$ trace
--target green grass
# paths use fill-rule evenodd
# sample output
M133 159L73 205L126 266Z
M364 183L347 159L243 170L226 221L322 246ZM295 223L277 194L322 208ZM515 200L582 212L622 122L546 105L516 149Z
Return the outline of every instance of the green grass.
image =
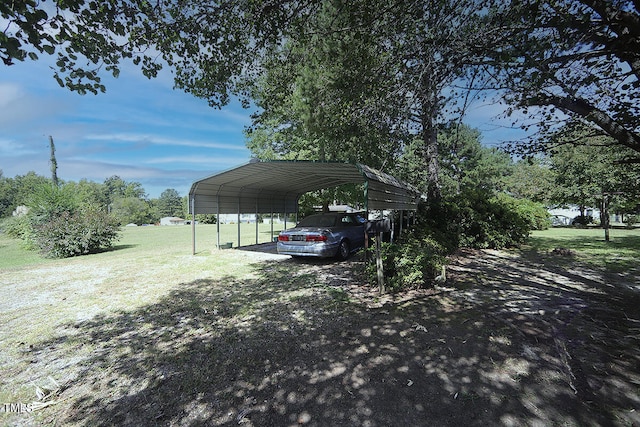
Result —
M108 252L90 256L109 258L115 256L127 256L131 254L147 253L151 250L162 253L192 254L192 226L149 226L147 227L123 227L120 240L116 242L113 250ZM7 269L47 264L58 261L43 258L35 251L31 251L24 248L20 240L13 239L4 234L0 233L0 269ZM210 254L212 249L217 249L217 225L196 225L196 254ZM233 242L233 247L238 247L238 224L220 224L220 243ZM255 224L240 224L240 244L245 245L256 244L256 231ZM259 224L258 235L258 243L263 243L271 241L271 226L267 224ZM274 236L283 228L282 224L274 224Z
M198 298L178 300L171 296L187 289L191 292L215 295L216 300L228 302L229 294L235 299L227 303L237 311L232 318L256 312L254 305L265 299L265 295L252 301L251 287L259 277L252 257L240 255L234 250L217 250L217 225L196 225L196 256L192 256L192 230L191 226L123 227L120 239L111 250L96 254L64 259L43 259L37 252L25 250L19 241L0 233L0 289L5 297L0 300L0 362L2 369L0 393L0 402L29 401L34 399L34 384L41 385L50 376L60 380L68 380L58 372L58 362L45 364L35 361L33 346L47 340L53 340L64 331L73 335L75 326L96 318L109 320L134 313L143 313L131 319L131 328L149 308L170 300L186 311L197 311L190 306L203 304ZM82 344L60 343L58 355L67 362L83 358L100 349L82 337ZM221 242L232 241L237 246L237 225L220 225ZM242 224L240 238L243 245L255 243L255 224ZM258 243L272 241L270 225L259 224ZM230 293L228 286L236 282L239 288ZM174 306L167 310L167 316L174 316ZM295 285L304 289L309 283ZM274 280L274 286L281 281ZM211 307L204 305L209 312Z
M21 240L11 238L0 232L0 269L17 267L29 265L40 264L47 262L36 251L32 251L25 248Z
M636 267L640 258L640 229L610 229L610 241L605 240L604 230L597 228L551 228L543 231L534 231L528 242L522 249L526 252L548 253L557 248L565 248L574 251L579 260L596 267L606 267L609 271L617 272Z

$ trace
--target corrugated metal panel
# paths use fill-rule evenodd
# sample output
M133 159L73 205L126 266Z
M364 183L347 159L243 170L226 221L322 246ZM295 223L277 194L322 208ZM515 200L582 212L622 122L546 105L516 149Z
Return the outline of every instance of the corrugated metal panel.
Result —
M195 202L195 213L200 214L222 213L227 214L240 212L247 213L296 212L299 197L306 192L353 183L357 184L367 182L368 205L370 209L400 209L415 210L421 194L416 189L391 176L361 164L357 165L342 163L299 161L270 161L268 162L253 162L194 182L189 193L190 199ZM190 214L193 207L190 202Z

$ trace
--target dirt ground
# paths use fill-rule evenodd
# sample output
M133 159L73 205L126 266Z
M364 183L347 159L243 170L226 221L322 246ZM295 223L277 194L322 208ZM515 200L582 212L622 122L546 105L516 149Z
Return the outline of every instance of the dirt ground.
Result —
M433 425L450 426L473 425L530 426L640 426L640 267L621 273L605 273L583 266L569 253L526 254L487 250L482 251L462 250L450 260L446 284L431 290L419 290L376 298L374 289L340 282L338 265L323 266L326 280L346 288L352 299L369 308L360 323L353 324L342 333L351 339L353 353L341 381L353 401L340 414L348 414L345 425ZM334 417L329 424L320 419L317 425L333 425Z
M276 260L257 262L253 279L210 281L202 278L185 284L159 303L117 316L101 316L69 326L52 341L39 343L28 350L32 363L53 364L68 361L59 368L73 373L58 392L59 405L38 415L39 422L58 425L297 426L640 426L640 270L611 274L591 270L561 254L529 255L488 250L462 252L451 259L444 286L380 297L362 278L362 264L357 257L342 263L312 261ZM92 342L91 351L82 353L86 341ZM79 354L74 362L67 355Z

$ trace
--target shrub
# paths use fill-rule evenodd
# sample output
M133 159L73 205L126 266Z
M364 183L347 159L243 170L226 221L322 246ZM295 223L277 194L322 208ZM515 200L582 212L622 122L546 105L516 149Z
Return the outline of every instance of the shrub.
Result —
M585 216L579 215L581 216L577 216L572 220L571 224L575 226L582 227L580 226L584 227L594 222L594 220L592 216Z
M436 240L452 253L459 247L466 247L482 249L489 248L495 249L516 246L523 244L532 229L544 228L548 227L548 215L546 210L542 205L523 199L517 199L504 194L493 196L481 191L469 191L452 198L428 205L423 214L423 225Z
M500 203L505 205L509 209L515 212L526 224L531 230L546 230L551 226L550 215L545 206L539 203L526 199L517 199L503 193L501 193L496 196L496 200Z
M34 188L33 192L30 196L27 204L29 208L29 212L27 215L33 225L43 224L58 217L65 212L75 212L79 205L79 200L77 195L72 187L58 187L48 184L44 184Z
M66 211L51 220L36 227L36 232L35 242L40 251L44 256L52 258L62 258L98 252L112 247L113 243L118 239L119 228L114 218L94 207L86 207L74 213Z
M197 214L196 216L196 220L198 223L205 224L216 224L216 215L214 214Z
M498 249L520 245L527 239L532 229L543 229L549 227L549 214L543 205L523 199L516 199L505 194L494 196L487 192L479 191L468 191L445 200L421 204L418 209L417 220L413 227L400 238L397 244L383 244L382 254L385 277L390 289L397 290L422 286L431 282L440 272L446 256L461 247ZM375 283L377 279L375 262L367 267L371 283Z
M23 239L32 233L32 229L30 219L25 215L21 216L17 216L5 218L2 223L2 231L11 237L19 239Z
M118 237L119 227L113 217L107 214L99 207L88 204L82 203L71 187L57 187L46 183L35 188L28 201L29 210L26 215L17 216L7 220L3 225L4 232L13 237L22 239L29 249L37 249L46 257L58 258L67 257L98 252L111 247Z
M432 238L428 237L421 237L415 232L409 231L396 243L390 243L382 242L381 247L381 254L386 287L392 292L431 285L434 278L440 270L445 261L446 249ZM377 268L375 260L375 249L370 249L371 255L369 259L373 261L368 264L367 271L370 283L377 283Z

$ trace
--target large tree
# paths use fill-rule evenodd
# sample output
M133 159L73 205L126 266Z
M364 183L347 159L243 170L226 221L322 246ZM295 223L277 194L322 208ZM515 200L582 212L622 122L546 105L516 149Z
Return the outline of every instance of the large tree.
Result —
M281 51L269 56L264 62L265 73L255 86L253 97L261 112L254 117L254 125L249 131L249 148L260 158L287 158L362 162L381 169L389 166L389 159L394 158L407 135L406 125L398 118L404 107L400 99L392 100L387 87L398 71L390 72L385 66L385 54L380 52L376 35L362 31L363 26L372 24L370 14L364 9L367 4L358 4L362 9L346 11L328 1L296 38L289 39Z
M457 122L451 122L439 127L438 142L440 156L442 181L444 190L451 194L460 194L462 189L472 187L486 191L490 193L503 190L503 180L512 173L513 162L508 154L495 148L488 147L481 144L481 135L478 130Z
M495 23L493 30L487 36L495 41L494 48L485 51L489 57L488 68L494 87L504 91L505 97L513 110L520 109L538 120L534 125L543 133L553 133L563 124L584 129L584 123L590 124L590 134L608 135L607 144L625 146L640 153L640 4L633 0L574 0L542 1L514 0L501 4L499 12L491 15ZM548 147L546 138L532 138L528 143L515 145L521 151L540 151Z
M477 61L475 47L480 43L483 8L480 3L439 0L413 2L397 0L385 2L362 1L349 3L348 7L338 1L324 2L312 19L307 19L298 34L289 36L282 50L272 51L265 66L267 72L255 92L258 104L263 110L252 133L250 147L257 155L269 157L281 155L310 156L315 159L360 160L381 168L392 168L396 156L402 151L413 150L422 163L426 179L415 184L425 185L425 192L435 200L440 196L437 132L438 124L449 119L444 107L455 105L451 85L469 65Z
M119 224L123 225L131 223L139 225L156 221L156 218L152 217L151 207L149 202L135 197L122 197L114 200L111 206L111 213L116 219Z
M113 203L116 199L123 198L129 198L146 199L147 195L141 183L135 181L127 182L117 175L113 175L105 180L103 189L105 198L108 203Z
M640 14L637 0L514 0L506 2L457 2L445 0L329 1L284 0L279 2L242 0L208 1L148 0L83 0L45 1L27 0L0 4L0 15L4 21L0 39L0 56L7 65L45 53L57 55L55 75L61 85L83 93L104 90L100 73L118 75L122 60L130 60L151 78L163 67L168 66L175 72L176 86L208 100L213 106L225 105L233 94L248 102L252 92L248 84L263 74L266 54L288 62L283 44L305 37L330 38L334 35L375 38L382 61L394 65L381 71L395 71L384 100L404 99L410 102L424 143L423 154L429 170L434 167L437 116L444 107L445 88L470 59L470 48L486 59L475 63L489 72L513 108L540 108L545 112L539 125L546 131L559 110L572 120L592 122L595 131L610 135L616 143L640 151ZM479 27L478 18L482 18L488 26ZM325 14L332 9L338 12L332 17ZM357 51L353 58L364 58ZM359 70L360 64L351 62Z
M522 199L522 198L531 200L535 202L550 204L551 195L554 185L554 172L552 171L547 157L527 157L516 161L513 166L510 174L503 179L503 183L505 191L517 198Z
M160 196L157 200L157 206L158 214L162 217L173 216L180 217L184 215L183 201L179 194L177 190L171 188L163 191Z

